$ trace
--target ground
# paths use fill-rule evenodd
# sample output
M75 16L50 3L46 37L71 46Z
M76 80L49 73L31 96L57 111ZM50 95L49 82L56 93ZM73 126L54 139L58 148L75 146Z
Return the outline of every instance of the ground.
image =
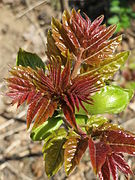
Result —
M51 16L54 16L60 18L61 14L58 7L54 4L53 6L49 3L45 3L38 6L39 1L33 0L29 1L11 0L4 0L1 2L0 0L0 180L43 180L48 179L44 172L44 166L42 154L42 144L40 143L32 142L29 136L29 132L26 131L26 125L25 121L27 108L26 107L22 107L16 110L16 106L10 106L11 100L4 95L6 91L6 84L3 78L6 78L8 75L8 70L11 66L15 65L16 57L17 52L20 47L28 51L36 52L45 62L46 58L45 52L46 36L46 31L50 28ZM70 180L78 179L76 180L85 180L89 179L92 180L96 179L95 175L93 174L89 158L89 152L87 151L80 164L71 175L67 178L62 167L58 174L50 179L61 180L67 179ZM128 130L135 132L135 103L134 98L128 108L124 112L117 115L105 115L111 120L116 123L118 123L125 127ZM131 49L132 54L134 54L135 44L135 23L133 20L131 28L123 32L125 34L123 43L119 47L118 51ZM126 157L129 165L131 165L133 171L135 172L135 162L134 158ZM36 8L28 12L34 5ZM123 175L120 175L120 180L124 179ZM132 176L131 179L135 179Z

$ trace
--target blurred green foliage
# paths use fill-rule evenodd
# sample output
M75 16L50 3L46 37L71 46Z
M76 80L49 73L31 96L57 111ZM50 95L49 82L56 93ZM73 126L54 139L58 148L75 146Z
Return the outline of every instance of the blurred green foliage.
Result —
M122 30L123 29L128 29L126 28L130 27L131 23L130 20L131 18L135 19L135 11L134 13L132 9L129 5L128 0L112 0L110 6L110 12L112 15L108 20L108 24L117 24L117 28L116 32L118 32Z

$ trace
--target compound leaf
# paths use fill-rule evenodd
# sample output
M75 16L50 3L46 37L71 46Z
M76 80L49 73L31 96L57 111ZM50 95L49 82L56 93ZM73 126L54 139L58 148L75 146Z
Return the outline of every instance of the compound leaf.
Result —
M71 14L67 11L65 10L62 17L62 23L56 19L52 18L52 35L56 45L64 56L66 57L67 51L69 50L71 54L72 54L77 58L80 52L80 49L83 49L81 58L82 62L84 62L90 65L94 66L98 66L102 60L106 58L111 57L117 47L121 41L121 36L115 38L115 39L107 41L112 36L116 29L116 25L112 25L108 27L105 26L100 24L103 22L104 16L97 17L92 23L86 14L84 19L81 15L79 10L77 13L73 8Z
M112 174L113 180L118 180L118 174L117 169L118 169L123 173L126 175L131 174L133 174L128 165L125 161L122 154L116 151L115 153L112 148L107 142L107 140L105 141L102 140L98 142L95 142L91 139L89 139L89 149L91 161L94 171L96 174L98 173L100 179L104 180L109 179L110 179L110 174ZM113 137L114 139L116 138L114 137Z
M13 99L11 104L18 102L18 107L21 105L26 101L29 106L27 113L27 127L28 129L31 123L35 116L35 122L33 128L35 128L45 122L48 118L52 116L54 112L57 108L57 102L52 100L49 96L50 92L51 90L52 92L53 86L52 81L47 77L45 75L42 69L35 70L30 67L17 66L17 67L11 69L10 72L12 76L13 77L8 78L7 80L10 91L6 94Z
M135 154L135 135L133 133L126 131L120 127L116 125L110 124L104 124L103 127L102 127L97 130L98 134L102 134L102 138L104 139L104 136L107 143L111 148L114 151L112 152L123 153L127 153L133 155ZM101 132L100 130L101 128Z

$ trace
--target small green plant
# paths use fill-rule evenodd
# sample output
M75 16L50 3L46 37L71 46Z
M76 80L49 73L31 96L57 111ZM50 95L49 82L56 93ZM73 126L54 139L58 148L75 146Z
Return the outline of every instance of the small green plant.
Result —
M113 15L108 19L107 23L108 21L108 24L117 24L117 27L116 32L118 32L123 29L127 29L131 25L130 20L131 18L135 18L135 12L133 12L132 8L128 5L128 1L126 0L112 0L110 6L110 13Z
M118 113L124 110L133 96L133 91L129 89L125 89L112 85L105 85L112 78L122 65L123 66L129 55L128 51L115 54L115 51L122 39L122 35L110 40L116 29L116 25L106 26L101 24L104 18L102 15L92 22L85 14L85 19L81 16L79 11L77 12L73 9L71 13L64 11L61 24L59 20L52 18L52 29L48 31L47 44L47 51L48 61L44 64L40 58L35 54L20 49L17 56L17 62L15 67L11 68L10 72L11 76L7 79L9 90L6 94L13 99L12 103L18 103L18 107L25 102L29 105L27 113L27 129L34 122L30 136L33 141L44 141L43 152L45 163L45 171L48 177L53 176L61 167L64 164L66 174L69 175L77 165L88 147L89 147L90 157L94 172L99 176L99 179L109 180L111 173L114 180L118 179L117 176L117 169L126 175L133 174L125 160L123 154L126 153L130 155L135 155L135 135L125 130L118 125L109 123L108 119L104 118L101 114L108 113Z

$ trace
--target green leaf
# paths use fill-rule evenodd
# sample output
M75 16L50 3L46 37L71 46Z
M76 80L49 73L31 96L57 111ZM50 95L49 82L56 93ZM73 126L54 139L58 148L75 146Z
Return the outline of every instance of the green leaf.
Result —
M75 114L75 117L77 124L81 126L82 124L82 126L86 124L87 124L88 116L87 115Z
M64 128L60 128L62 129L57 130L45 139L45 143L43 148L43 152L45 163L45 171L48 177L55 175L58 171L62 165L64 161L64 153L63 144L65 143L66 139L67 133Z
M86 125L88 120L88 116L87 115L75 114L76 123L78 124L83 131L86 131L85 128Z
M114 13L118 13L119 15L120 11L120 7L118 6L113 6L110 8L110 12Z
M129 69L134 70L135 70L135 63L134 62L130 62L132 63L129 63Z
M124 66L125 62L127 59L129 55L129 51L125 51L127 52L122 52L115 55L114 57L110 58L109 58L105 60L101 63L101 67L98 69L96 70L101 74L103 74L103 78L106 79L112 78L112 77L122 66L123 64Z
M121 32L122 26L120 22L118 23L117 24L116 32L117 34L120 30Z
M107 122L108 122L108 119L102 116L98 116L94 115L90 117L87 122L87 125L91 126L96 128L101 126Z
M21 65L25 67L30 66L31 68L36 70L36 67L41 68L45 71L45 67L44 63L39 56L36 55L36 54L25 51L24 50L20 48L17 56L16 63L17 66Z
M88 134L91 134L93 131L93 129L97 129L108 122L108 119L102 116L98 116L95 115L91 116L88 120L86 126L85 124L85 129Z
M135 18L135 12L132 12L131 16L134 20Z
M126 107L131 99L133 95L133 90L129 89L124 89L117 86L104 86L106 87L102 88L100 92L95 93L92 97L93 101L94 99L94 104L92 105L84 103L84 105L90 115L93 115L107 113L119 113L123 111ZM86 113L80 106L80 109L79 114L86 114Z
M53 118L54 117L50 118L45 122L41 125L35 129L33 130L32 131L30 135L31 139L34 141L39 141L43 140L54 131L58 129L62 124L63 122L61 118L62 117L57 117Z
M129 6L126 10L126 11L128 14L132 14L133 12L132 8L130 7Z
M128 28L129 26L130 28L131 22L130 24L130 19L127 15L123 15L121 19L121 24L124 29Z
M96 73L102 75L100 79L100 80L104 81L109 79L113 77L113 76L125 63L125 62L127 59L129 55L129 51L125 51L127 52L122 52L117 54L112 57L108 58L101 62L100 67L96 68L94 66L93 70L92 68L88 71L86 73L82 73L81 76L85 76L86 74L90 74L90 75L94 73Z
M111 1L111 6L119 6L120 2L119 0L115 0Z

